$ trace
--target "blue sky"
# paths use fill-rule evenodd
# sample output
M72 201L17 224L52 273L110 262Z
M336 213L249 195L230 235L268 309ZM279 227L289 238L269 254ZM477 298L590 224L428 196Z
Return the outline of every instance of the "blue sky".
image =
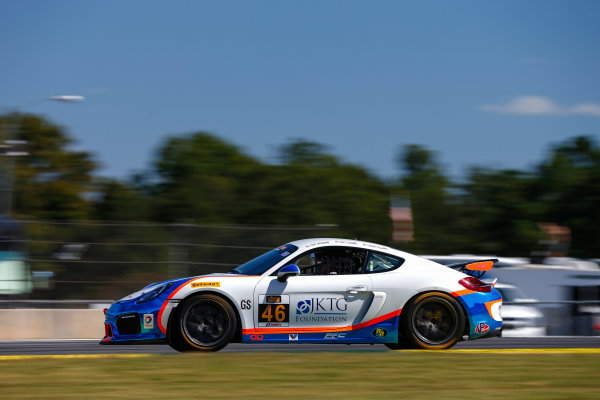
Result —
M449 175L460 176L472 165L496 168L529 168L546 155L549 145L581 133L600 139L600 1L296 1L18 1L0 0L0 104L4 113L9 107L21 106L21 111L41 114L65 128L77 141L77 148L92 151L101 165L100 175L122 178L147 167L154 153L167 136L202 131L213 133L266 162L277 163L277 147L297 137L324 143L345 162L360 164L382 178L392 178L400 173L395 160L402 145L416 143L436 152ZM77 105L32 100L61 94L83 95L87 100Z

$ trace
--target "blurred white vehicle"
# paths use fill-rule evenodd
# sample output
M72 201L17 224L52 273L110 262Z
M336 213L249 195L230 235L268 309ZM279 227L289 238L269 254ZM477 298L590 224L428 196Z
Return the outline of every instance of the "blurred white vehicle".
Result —
M501 314L504 321L502 335L504 337L523 337L546 336L546 331L545 322L543 313L533 304L537 300L529 298L515 285L502 283L496 283L495 288L502 294L503 300Z

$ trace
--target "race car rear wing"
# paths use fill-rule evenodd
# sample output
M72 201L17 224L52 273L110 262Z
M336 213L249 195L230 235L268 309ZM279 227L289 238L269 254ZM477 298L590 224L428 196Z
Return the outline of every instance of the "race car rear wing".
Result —
M484 276L486 272L492 269L493 265L499 261L498 259L487 259L473 262L469 262L459 263L447 265L447 267L458 270L461 272L465 273L478 279L480 279Z

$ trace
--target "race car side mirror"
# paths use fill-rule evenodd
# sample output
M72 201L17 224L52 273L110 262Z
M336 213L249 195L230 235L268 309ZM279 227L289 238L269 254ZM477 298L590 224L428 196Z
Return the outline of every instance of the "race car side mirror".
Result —
M296 276L300 275L300 271L299 266L291 264L293 265L288 265L280 269L277 275L277 277L278 281L283 282L287 281L288 277L292 276Z

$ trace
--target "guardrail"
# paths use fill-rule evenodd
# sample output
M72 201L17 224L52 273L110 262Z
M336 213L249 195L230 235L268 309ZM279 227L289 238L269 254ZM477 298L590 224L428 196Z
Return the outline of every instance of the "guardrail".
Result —
M101 309L115 302L112 300L40 300L18 299L2 299L0 302L0 309L10 309L21 308L25 309L36 308L52 309L75 308ZM73 307L75 306L81 306L79 307Z
M104 334L104 314L102 309L78 309L68 308L64 309L52 308L15 308L11 309L0 309L0 340L59 339L101 339Z

